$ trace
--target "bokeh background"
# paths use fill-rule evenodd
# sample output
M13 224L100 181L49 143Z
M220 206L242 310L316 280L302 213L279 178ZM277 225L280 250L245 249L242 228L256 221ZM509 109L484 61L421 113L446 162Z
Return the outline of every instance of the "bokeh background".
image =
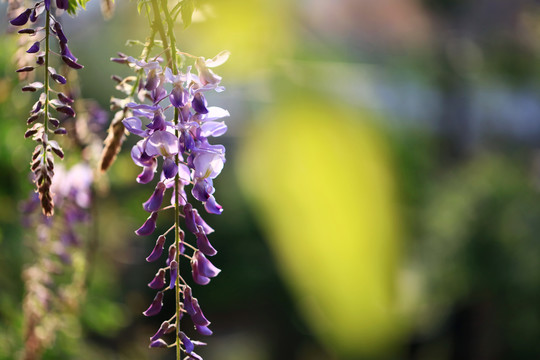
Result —
M210 285L194 289L215 333L200 352L207 359L223 360L484 359L540 359L540 149L540 2L531 0L295 0L201 0L192 25L185 31L179 24L177 36L181 50L210 58L223 49L231 50L231 58L218 70L227 91L208 100L230 110L229 131L221 140L227 146L227 164L216 184L218 200L226 209L221 216L206 216L216 231L211 240L219 252L213 262L224 271ZM44 359L170 359L173 353L147 349L148 339L162 321L141 316L154 295L146 286L158 267L144 261L155 240L136 237L133 232L147 216L140 206L153 190L134 182L139 169L131 161L128 150L136 140L130 137L96 197L92 231L83 226L80 230L95 252L85 300L78 313L71 314ZM12 61L17 36L6 34L7 21L2 21L0 64L0 359L17 359L23 345L22 270L33 261L33 232L21 226L20 204L31 192L27 165L32 149L31 141L24 141L25 115L34 100L21 92ZM117 95L110 74L126 74L125 69L108 61L118 51L138 56L140 48L126 46L126 39L144 39L147 33L146 20L137 14L135 2L118 1L114 18L104 21L98 0L92 0L75 20L64 15L64 27L70 35L70 47L86 68L79 72L82 94L107 109L110 95Z

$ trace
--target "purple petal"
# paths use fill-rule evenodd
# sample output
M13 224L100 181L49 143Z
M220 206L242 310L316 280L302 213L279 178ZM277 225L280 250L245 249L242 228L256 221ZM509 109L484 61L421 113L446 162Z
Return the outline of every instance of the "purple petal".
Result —
M61 56L61 57L65 64L74 69L82 69L84 66L80 64L68 57L64 55Z
M196 224L198 225L198 228L201 227L203 228L205 234L207 234L207 235L215 231L214 230L214 229L209 226L200 215L197 210L198 209L194 209L193 211L195 215Z
M178 167L176 166L175 161L171 158L165 158L164 162L163 163L163 173L165 177L166 178L171 179L175 177L178 172Z
M68 42L68 40L64 33L61 25L59 22L55 22L54 27L54 29L57 35L60 42L60 43L64 43L64 44Z
M171 262L175 259L176 253L176 249L175 244L173 244L169 247L168 252L168 257L166 261L166 265L169 266L170 266Z
M225 160L223 155L219 153L202 151L204 152L198 152L194 158L193 163L195 170L195 177L200 179L209 178L213 179L217 177L223 169Z
M59 9L67 10L69 7L69 0L56 0L56 4Z
M187 360L203 360L203 358L194 352L190 352L192 353L190 354L189 355L186 359Z
M61 75L57 74L54 74L50 76L58 83L62 84L66 84L66 78Z
M40 42L38 41L36 42L34 42L32 46L25 52L29 53L37 53L40 49Z
M158 292L153 301L146 311L142 313L146 316L152 316L156 315L160 312L163 305L163 294L162 292Z
M159 339L152 341L149 346L151 348L167 348L168 346L168 344L162 339Z
M192 233L194 234L198 231L196 223L192 205L190 203L186 203L183 208L183 212L185 216L185 220L187 229Z
M150 166L144 166L143 172L142 173L138 175L137 180L138 183L145 184L151 181L152 181L157 165L157 161L153 158Z
M198 333L199 333L202 335L209 336L213 334L213 333L207 326L195 325L195 327Z
M158 216L158 214L159 213L155 212L150 215L142 226L134 232L139 236L145 236L149 235L153 233L156 227L156 223Z
M159 84L159 78L156 73L156 69L152 69L148 72L147 76L147 80L145 85L145 89L149 91L151 91L155 89Z
M194 301L196 304L196 306L197 310L193 316L191 316L192 320L195 325L203 326L207 326L211 324L210 323L206 318L202 312L198 304L198 302L195 298Z
M196 180L191 192L195 199L199 201L204 202L208 200L210 196L213 192L213 187L208 185L208 183L203 180Z
M157 131L152 134L148 140L147 145L145 151L149 156L156 156L161 155L165 157L170 157L178 153L178 138L174 135L166 131Z
M157 332L150 338L150 342L151 340L152 342L162 337L169 329L171 325L168 321L164 321L161 325Z
M174 86L169 97L170 102L173 106L178 108L182 107L186 104L188 95L186 91L180 86Z
M201 92L197 92L194 96L194 97L192 101L192 106L195 111L200 114L206 114L210 111L207 108L207 101L203 94Z
M60 101L66 104L70 104L74 102L74 100L62 93L58 93L57 96Z
M148 128L154 130L165 130L166 128L167 122L166 124L164 117L159 113L161 112L156 112L153 117L152 122L145 126Z
M199 232L195 234L197 238L197 246L202 253L208 256L213 256L217 253L217 249L213 248L208 239L206 235L202 226L198 226Z
M196 308L193 303L195 301L192 297L191 288L188 286L186 286L183 292L184 304L184 308L190 316L192 316L196 314L199 309L198 306L198 302Z
M218 137L226 133L227 129L227 124L226 126L224 122L216 122L210 121L202 124L200 130L201 128L201 135L205 137L213 136L214 137Z
M160 269L153 279L148 285L150 288L158 290L163 288L165 285L165 271L164 269Z
M205 202L204 206L206 211L213 214L220 215L223 211L223 210L222 206L218 204L215 200L214 196L210 196L208 200L208 201Z
M195 261L191 261L195 264L200 275L210 278L215 277L222 271L214 266L204 255L201 251L195 251L193 257Z
M50 0L44 0L45 7L46 11L50 11L50 2L51 4Z
M190 354L194 350L194 346L190 339L181 331L180 330L179 334L181 341L185 349L186 353Z
M165 193L166 188L163 182L158 182L154 192L153 193L150 197L143 205L144 210L148 211L149 212L154 212L159 210L163 201L164 191Z
M132 102L131 102L127 104L127 107L131 109L144 110L150 112L154 112L159 110L161 106L157 106L145 104L139 104Z
M62 106L56 107L56 109L57 111L65 114L70 117L74 117L75 115L75 113L73 109L68 105L64 105Z
M176 260L172 260L170 263L170 281L169 288L172 289L175 287L178 274L178 263Z
M146 259L147 262L152 262L156 260L161 257L164 246L164 244L166 240L165 236L161 235L160 235L156 241L155 247L153 249L151 253Z
M139 118L135 117L130 117L123 120L122 121L122 122L127 130L131 133L138 136L145 137L147 136L147 132L144 130L142 130L142 122Z
M28 21L29 18L32 11L31 9L27 9L15 18L10 21L11 25L16 26L21 26L25 25Z
M201 275L195 263L192 262L191 264L192 268L192 277L195 283L199 284L200 285L207 285L210 281L211 280L207 277Z

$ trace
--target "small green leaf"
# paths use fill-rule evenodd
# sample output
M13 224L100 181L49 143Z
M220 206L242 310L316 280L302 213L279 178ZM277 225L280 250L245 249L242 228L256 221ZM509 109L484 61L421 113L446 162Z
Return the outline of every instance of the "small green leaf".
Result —
M194 4L194 0L184 0L182 3L181 9L181 13L182 21L184 25L184 28L187 28L191 23L193 13L195 8Z

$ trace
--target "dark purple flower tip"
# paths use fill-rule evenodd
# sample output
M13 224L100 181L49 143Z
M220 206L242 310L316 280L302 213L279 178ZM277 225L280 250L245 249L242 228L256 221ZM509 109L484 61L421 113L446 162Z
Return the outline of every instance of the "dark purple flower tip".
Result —
M158 112L157 111L154 115L152 120L146 127L153 130L165 130L167 125L163 116Z
M213 333L207 326L195 325L196 330L199 334L203 335L208 336L212 335Z
M66 78L61 75L57 74L54 74L50 76L58 83L61 84L66 84Z
M170 281L169 288L172 289L175 287L177 278L178 276L178 263L176 260L172 260L170 263Z
M165 184L162 182L158 182L158 183L153 193L150 197L143 205L144 210L145 210L149 212L154 212L159 210L163 201L164 191L165 193L166 188Z
M36 64L39 65L44 65L44 52L42 56L41 54L41 52L38 56L37 54L36 60Z
M214 196L211 195L208 200L204 203L205 210L209 213L220 215L223 211L223 210L222 206L218 204L215 200Z
M153 249L151 253L146 259L147 262L152 262L160 258L161 257L164 246L164 244L166 240L165 236L161 235L160 235L156 241L155 247Z
M50 9L51 0L44 0L45 7L46 11L49 11Z
M34 92L38 90L39 89L43 88L44 85L40 82L33 82L23 87L22 90L24 92Z
M138 175L137 180L138 183L145 184L150 182L154 178L154 174L157 166L157 160L155 159L151 159L151 165L149 166L144 166L142 173Z
M36 30L31 28L24 28L26 29L22 29L17 32L20 34L30 34L32 35L36 33Z
M30 72L34 70L34 67L30 66L25 66L23 67L22 67L16 70L17 73L26 72Z
M201 92L197 92L194 96L194 97L192 101L192 106L195 111L200 114L206 114L209 112L207 108L207 101L203 94Z
M186 353L191 354L194 349L194 345L188 337L181 331L180 330L179 334L182 344L183 345L186 352Z
M59 9L68 10L69 6L69 0L56 0L56 4Z
M186 203L183 208L183 212L185 216L185 220L187 229L193 234L197 233L198 229L197 228L194 214L192 205L190 203Z
M169 98L170 101L173 106L178 108L182 107L186 104L188 95L186 91L180 86L174 86L172 90L170 95Z
M31 13L30 14L30 21L32 22L36 22L37 19L40 14L39 15L36 9L37 8L33 8Z
M65 44L69 41L68 40L64 33L61 25L59 22L55 22L54 27L54 29L58 38L60 42L61 43Z
M137 230L134 232L139 236L144 236L149 235L153 233L156 227L156 223L158 216L158 212L153 212L147 219L143 225Z
M199 201L204 202L208 200L214 190L213 187L203 180L196 179L195 184L194 184L191 192L195 199Z
M152 341L149 346L151 348L167 348L168 346L168 344L162 339L157 339L153 341Z
M145 89L149 91L151 91L157 88L160 80L157 74L155 69L151 69L148 73L147 76L147 80L145 85Z
M163 163L163 174L166 178L171 179L175 177L178 172L178 167L176 166L175 161L171 158L165 158L164 162Z
M10 24L14 26L21 26L25 25L28 21L32 11L31 9L27 9L15 18L10 21Z
M175 259L176 252L176 248L175 244L173 244L169 247L168 252L168 257L166 260L166 265L169 266L170 266L171 262Z
M209 256L213 256L217 253L217 249L213 248L206 235L202 226L198 226L199 232L195 234L197 238L197 246L201 252L205 255Z
M56 108L56 111L65 114L70 117L74 117L75 115L75 113L73 109L68 105L64 105Z
M54 129L54 134L60 135L64 135L67 134L67 130L64 128L59 128L55 130Z
M57 95L58 98L62 103L67 104L71 104L75 101L73 99L60 92Z
M162 337L169 329L171 325L170 324L168 321L164 321L161 325L157 332L150 338L151 343L152 342Z
M146 311L143 312L143 315L147 316L152 316L156 315L161 311L163 304L163 292L158 292L153 301Z
M31 115L27 120L27 124L29 125L35 122L42 114L43 113L36 113L38 114Z
M156 274L152 281L148 284L149 287L157 290L162 289L165 285L165 271L164 269L160 269Z
M32 46L25 52L29 53L37 53L40 49L40 42L38 41L36 42L34 42Z
M60 122L58 119L54 118L48 118L49 122L53 127L57 128L59 126Z
M195 265L200 275L210 278L216 277L221 271L221 270L214 266L205 256L201 251L195 251L193 257L192 264L196 264Z
M84 66L80 64L79 64L75 61L74 61L70 58L64 55L62 55L62 60L63 60L65 64L74 69L82 69Z
M189 132L190 131L182 131L181 138L180 136L181 143L183 146L182 152L188 152L193 150L195 146L195 144L193 138Z

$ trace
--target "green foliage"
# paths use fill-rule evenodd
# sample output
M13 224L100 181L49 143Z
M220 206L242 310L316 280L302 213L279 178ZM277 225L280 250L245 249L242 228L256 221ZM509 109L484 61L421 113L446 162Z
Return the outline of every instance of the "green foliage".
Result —
M80 9L84 9L86 8L86 4L91 0L70 0L69 3L69 7L67 11L70 15L76 15L77 11Z
M182 2L181 9L181 13L182 21L184 25L184 28L186 28L191 24L192 18L193 13L195 9L195 0L185 0Z

